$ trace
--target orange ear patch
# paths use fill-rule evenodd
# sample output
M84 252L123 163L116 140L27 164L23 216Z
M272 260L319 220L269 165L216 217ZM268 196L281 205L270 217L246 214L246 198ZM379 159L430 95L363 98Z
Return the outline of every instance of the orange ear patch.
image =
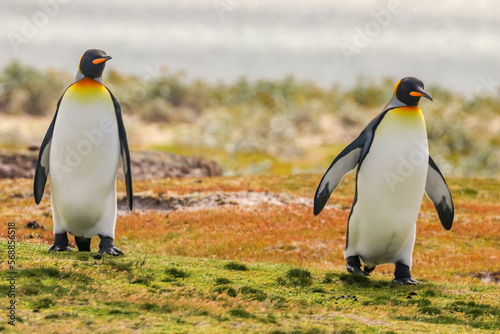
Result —
M400 79L395 86L394 89L394 96L398 97L397 96L397 94L396 93L399 85L401 81Z

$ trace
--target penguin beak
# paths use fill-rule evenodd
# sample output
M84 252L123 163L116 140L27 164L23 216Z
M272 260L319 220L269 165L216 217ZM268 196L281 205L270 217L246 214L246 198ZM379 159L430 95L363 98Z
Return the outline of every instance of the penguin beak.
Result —
M113 58L110 56L104 56L106 57L94 59L92 62L94 64L99 64L103 62L105 62Z
M433 100L430 94L426 92L423 88L419 88L417 91L413 91L409 93L411 96L420 97L424 97L432 101L434 101Z

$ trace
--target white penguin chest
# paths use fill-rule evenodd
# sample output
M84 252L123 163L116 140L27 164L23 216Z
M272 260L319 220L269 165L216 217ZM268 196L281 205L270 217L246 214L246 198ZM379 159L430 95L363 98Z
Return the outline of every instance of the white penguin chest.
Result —
M426 129L423 116L419 108L404 107L389 111L376 129L373 141L368 154L362 163L359 176L363 179L359 183L368 185L375 192L380 191L384 193L386 197L395 201L403 200L413 193L421 198L424 189L429 156Z
M56 121L51 147L51 157L53 152L63 152L74 158L64 162L70 166L90 159L84 159L90 157L95 163L99 163L98 159L102 159L107 160L108 157L119 154L119 141L117 125L113 109L108 103L104 102L94 103L90 105L83 105L69 101L68 102L62 101Z
M96 101L84 105L71 99L63 99L59 108L51 144L50 159L50 172L53 183L68 186L73 186L87 182L91 182L96 185L100 184L107 188L114 183L119 160L119 138L117 124L111 99Z

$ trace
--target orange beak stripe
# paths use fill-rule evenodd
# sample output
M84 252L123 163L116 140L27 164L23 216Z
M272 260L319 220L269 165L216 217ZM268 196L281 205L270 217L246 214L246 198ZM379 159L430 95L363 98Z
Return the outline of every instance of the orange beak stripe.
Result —
M419 92L415 92L416 91L408 93L412 96L419 97L423 97L423 94Z
M99 64L108 60L107 58L97 58L99 59L95 59L91 62L94 64Z

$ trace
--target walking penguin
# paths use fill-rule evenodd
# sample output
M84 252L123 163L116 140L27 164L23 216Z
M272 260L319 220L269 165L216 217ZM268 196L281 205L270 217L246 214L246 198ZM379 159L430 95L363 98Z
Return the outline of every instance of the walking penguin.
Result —
M395 263L394 283L403 284L418 284L419 282L411 277L412 257L416 234L416 222L422 201L424 192L432 200L444 229L449 230L452 226L454 215L454 208L451 194L440 170L429 155L425 122L422 112L418 106L422 97L432 100L431 96L425 91L422 81L413 77L405 77L396 84L392 98L380 114L373 119L353 142L348 145L334 160L324 175L317 189L314 199L314 214L318 215L324 207L330 196L348 172L356 168L356 187L354 200L348 221L345 255L348 272L368 275L378 264ZM364 262L364 271L360 268Z

